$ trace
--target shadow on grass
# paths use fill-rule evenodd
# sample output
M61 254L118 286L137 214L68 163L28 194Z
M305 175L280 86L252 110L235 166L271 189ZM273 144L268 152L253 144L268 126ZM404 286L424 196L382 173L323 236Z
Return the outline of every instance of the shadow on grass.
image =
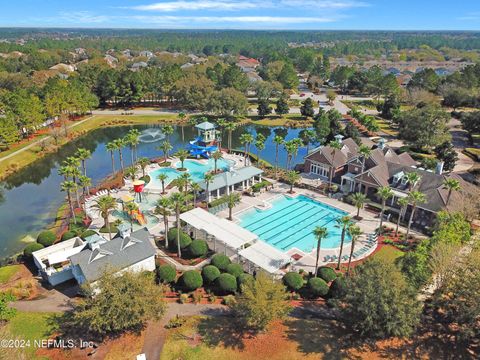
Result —
M242 325L233 317L221 316L223 317L206 317L201 319L197 326L198 332L202 337L203 342L208 346L214 347L217 346L223 346L227 348L238 349L244 349L245 346L244 339L250 336L254 336L254 333L243 329Z

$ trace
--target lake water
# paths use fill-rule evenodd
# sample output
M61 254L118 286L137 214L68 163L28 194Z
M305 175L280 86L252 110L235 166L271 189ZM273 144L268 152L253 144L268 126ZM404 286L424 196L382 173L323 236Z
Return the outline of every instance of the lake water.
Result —
M64 200L66 194L60 191L60 185L64 178L57 174L60 165L68 156L72 156L79 147L88 148L92 153L92 158L87 161L87 174L95 184L111 173L111 162L110 155L105 149L105 144L114 139L124 136L132 127L119 127L98 129L64 146L59 152L41 159L8 178L0 184L0 258L8 257L22 250L28 240L53 222L57 210ZM275 145L273 141L275 127L261 127L252 125L239 128L234 131L232 138L233 148L242 148L238 137L247 130L254 135L258 132L267 137L266 146L261 155L263 159L273 163L275 158ZM164 138L163 134L158 131L160 127L150 126L136 126L144 135L137 151L139 157L158 157L162 155L156 148ZM170 138L174 151L186 147L187 143L197 135L192 127L185 127L183 141L180 127L176 127ZM300 129L289 129L286 133L286 140L297 137ZM282 148L279 153L279 161L281 166L285 166L286 160L286 153ZM127 167L130 163L130 151L127 147L123 152L124 161ZM299 162L306 153L306 148L301 148L294 162ZM119 169L118 157L115 153L116 168ZM256 152L255 148L252 144L251 151ZM223 139L226 146L226 133Z

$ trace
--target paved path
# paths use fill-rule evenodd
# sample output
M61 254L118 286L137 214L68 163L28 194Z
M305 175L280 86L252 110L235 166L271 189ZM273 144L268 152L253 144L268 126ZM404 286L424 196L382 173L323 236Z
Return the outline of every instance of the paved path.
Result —
M74 294L69 294L69 292L63 293L55 289L45 291L38 299L34 300L22 300L13 302L11 306L16 309L20 311L27 312L60 312L67 311L72 309L72 298ZM71 292L76 291L73 287Z
M41 139L35 141L24 147L5 156L1 157L0 158L0 162L3 161L7 160L12 157L24 151L29 149L43 141L49 140L53 137L49 135ZM90 117L84 119L80 121L76 122L68 127L68 129L74 128L75 127L91 119L94 116L90 116Z
M169 303L167 311L161 320L148 322L142 352L145 353L147 360L159 360L166 338L167 329L165 329L165 325L173 318L178 315L185 316L205 315L212 316L224 316L228 314L228 309L226 306L217 304L190 304Z
M448 125L450 133L452 137L452 144L453 144L458 156L458 160L454 168L454 172L465 172L472 168L474 164L474 160L464 154L463 154L462 150L467 147L471 146L468 139L468 133L461 126L461 122L457 119L452 118Z

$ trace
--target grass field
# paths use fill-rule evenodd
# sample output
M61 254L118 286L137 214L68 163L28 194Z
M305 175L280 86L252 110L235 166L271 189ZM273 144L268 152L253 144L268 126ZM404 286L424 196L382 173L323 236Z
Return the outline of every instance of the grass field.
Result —
M34 347L34 341L48 338L53 331L54 330L50 324L48 319L52 316L52 313L21 312L20 312L18 312L10 321L8 325L8 332L17 339L28 341L30 341L30 346L24 348L27 359L45 359L42 357L36 357L35 354L37 348Z
M384 245L378 252L373 255L373 257L380 258L386 260L390 262L395 262L395 260L403 255L403 252L396 248L390 245Z
M5 266L0 268L0 284L2 284L6 283L20 270L21 266L19 265L11 265L9 266Z

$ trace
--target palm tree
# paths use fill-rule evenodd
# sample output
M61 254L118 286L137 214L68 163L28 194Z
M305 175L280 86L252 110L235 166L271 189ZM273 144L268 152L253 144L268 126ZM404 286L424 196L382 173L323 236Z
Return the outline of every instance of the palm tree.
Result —
M115 147L119 154L120 163L122 174L124 170L123 156L122 151L122 150L125 145L124 140L122 139L116 139L112 142L115 144Z
M109 153L110 152L111 158L112 172L112 176L115 172L115 168L114 153L117 149L117 146L115 142L108 142L106 145L106 149Z
M408 197L409 203L410 203L412 207L408 223L406 236L404 240L408 240L408 238L412 223L415 211L418 205L425 202L426 198L425 194L419 191L413 191L409 193Z
M405 212L409 203L408 197L404 197L397 200L397 202L400 206L400 210L398 215L395 233L395 236L398 236L398 233L400 222L402 218L405 214Z
M69 204L71 215L71 216L75 224L76 224L76 219L75 215L72 201L71 197L71 193L76 187L76 185L73 181L67 180L61 183L61 191L65 191L67 194L67 199Z
M191 182L191 176L187 171L186 173L182 173L177 179L177 186L178 186L180 191L182 191L180 189L183 189L185 200L185 205L187 205L188 197L187 199L188 191L188 187Z
M87 176L86 167L86 160L92 157L90 156L92 155L90 151L84 148L80 148L76 150L75 157L81 161L83 172L84 176Z
M265 149L265 143L266 139L264 135L260 133L259 132L256 136L255 141L255 146L257 150L257 165L261 164L260 163L260 155L261 151Z
M300 131L299 136L302 141L303 145L306 146L307 155L309 153L309 149L310 145L314 140L316 135L314 131L309 129L302 129L304 130Z
M319 259L321 247L321 244L322 240L328 236L328 231L326 227L324 227L316 226L313 232L314 235L317 240L316 260L314 276L317 276Z
M129 167L125 170L125 176L130 178L133 181L137 180L136 179L136 171L137 171L135 167L133 166Z
M224 129L227 122L226 121L224 118L218 118L216 121L217 126L220 128L220 136L221 134L219 141L218 139L219 145L220 150L222 147L222 143L221 143L224 137Z
M277 179L278 164L279 146L285 143L283 137L276 135L273 140L273 141L275 144L275 179Z
M124 209L126 210L129 215L129 217L131 228L131 232L133 232L133 212L138 211L139 209L138 205L134 202L132 201L130 202L129 202L124 205Z
M207 208L208 210L209 202L209 185L212 181L213 183L214 175L210 173L206 173L205 172L204 177L206 192L206 200Z
M225 124L225 129L227 130L228 134L228 149L230 153L232 146L232 134L235 129L237 126L236 124L232 122L229 122Z
M139 159L138 158L137 163L140 167L142 171L142 176L144 177L146 176L145 171L146 167L150 164L150 159L146 158L147 157L143 157Z
M157 177L157 179L161 182L162 188L162 194L165 194L165 182L168 178L167 174L163 173L160 173Z
M163 216L163 220L165 228L165 245L167 249L168 247L168 216L171 215L170 209L172 205L169 199L165 197L162 197L157 201L155 209L155 213Z
M172 135L174 131L174 130L173 126L169 125L164 125L162 129L163 134L165 134L167 141L170 142L170 135Z
M360 210L363 208L366 201L366 195L362 193L358 192L351 195L351 200L356 208L357 208L357 213L356 218L359 219L360 217Z
M185 201L185 197L182 193L178 192L171 195L172 196L168 199L171 204L171 205L175 212L176 219L177 235L177 254L179 258L181 257L180 238L181 225L180 220L180 213L182 210L184 206Z
M133 151L135 161L138 157L137 156L137 147L140 142L140 133L138 129L130 129L128 133L128 141Z
M453 190L454 191L459 191L461 187L460 188L460 184L459 180L450 178L446 178L443 183L443 187L446 189L448 189L448 193L446 202L446 206L448 207Z
M295 184L299 181L301 177L300 174L293 170L289 170L291 171L287 171L286 176L286 180L289 185L290 183L290 188L289 193L292 194L293 194L293 188Z
M232 212L234 207L240 203L241 197L239 193L235 192L231 192L228 196L227 194L227 202L229 210L229 215L228 220L233 220Z
M193 206L195 207L197 195L200 190L201 190L201 186L196 182L192 182L192 184L190 186L192 190L193 194Z
M157 150L161 150L164 154L164 162L167 162L168 158L169 151L173 148L169 141L163 141L159 147L157 147Z
M368 146L361 144L363 145L360 145L358 152L362 157L362 168L361 172L363 173L365 170L365 163L367 159L371 156L371 150Z
M62 165L58 170L58 174L62 176L63 176L64 180L67 180L70 175L72 171L72 167L68 165Z
M180 123L182 138L182 142L184 142L184 121L187 115L183 112L180 112L178 115L179 120L180 118Z
M253 135L252 135L249 133L245 133L240 136L240 140L241 144L243 144L245 148L244 159L245 166L247 166L247 161L249 150L250 145L254 140Z
M377 189L377 194L380 198L382 202L382 206L380 216L379 235L381 235L383 231L383 218L386 205L386 201L390 198L394 196L394 194L391 188L387 186L384 186Z
M78 180L79 184L83 189L83 194L86 195L84 194L90 195L90 193L89 189L92 184L91 178L88 177L84 175L80 175Z
M337 270L340 269L340 266L343 249L345 237L346 232L349 226L353 224L350 216L344 216L336 219L337 227L341 228L342 229L341 236L341 241L339 255L338 257Z
M217 171L217 164L218 160L219 160L223 158L223 155L221 151L218 150L212 153L212 157L214 160L214 172L216 175Z
M355 246L356 242L360 236L361 236L362 232L359 226L353 224L349 226L348 231L349 234L351 238L351 247L348 265L347 266L347 276L349 275L350 271L351 263L353 256Z
M421 179L421 175L415 172L410 172L405 175L405 176L409 185L409 191L412 191Z
M189 152L188 151L184 149L181 149L177 151L175 155L178 157L181 162L181 169L184 170L184 163L185 159L189 156Z
M328 146L331 148L332 152L332 160L336 151L337 150L341 150L342 146L342 144L338 141L331 141ZM329 173L329 192L332 188L334 171L335 171L333 164L330 168Z
M96 199L93 204L92 207L100 212L101 217L104 219L104 227L108 230L109 236L110 241L111 239L111 232L109 219L109 215L112 210L116 209L117 205L116 200L112 197L108 195L104 195Z

